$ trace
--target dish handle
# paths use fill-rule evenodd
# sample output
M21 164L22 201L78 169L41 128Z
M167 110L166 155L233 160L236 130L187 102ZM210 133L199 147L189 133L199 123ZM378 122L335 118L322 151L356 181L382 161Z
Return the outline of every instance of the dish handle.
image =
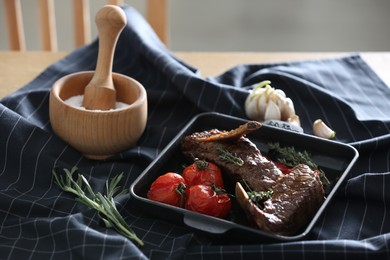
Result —
M196 213L191 213L193 214L184 214L183 219L184 224L192 228L209 233L216 234L218 235L223 234L227 232L232 228L231 224L230 224L226 222L226 223L220 219L212 218L209 217L205 220L204 215Z

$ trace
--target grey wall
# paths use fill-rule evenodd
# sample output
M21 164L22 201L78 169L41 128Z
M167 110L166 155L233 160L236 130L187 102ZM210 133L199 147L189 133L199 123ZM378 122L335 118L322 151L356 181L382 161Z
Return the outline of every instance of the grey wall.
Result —
M170 49L174 51L390 51L390 0L169 0ZM61 50L72 50L72 42L71 25L67 21L71 15L70 1L55 0L56 12L58 17L57 26L62 33L58 35L60 42L59 46ZM25 29L29 37L35 39L28 45L28 49L38 49L39 43L36 28L37 11L35 9L35 0L21 0L24 12L28 14L25 20ZM4 10L2 0L0 6L0 50L7 49L7 43L5 39ZM91 18L104 3L104 0L91 0ZM132 5L144 13L143 0L129 0L125 3ZM96 37L96 30L93 23L93 37Z

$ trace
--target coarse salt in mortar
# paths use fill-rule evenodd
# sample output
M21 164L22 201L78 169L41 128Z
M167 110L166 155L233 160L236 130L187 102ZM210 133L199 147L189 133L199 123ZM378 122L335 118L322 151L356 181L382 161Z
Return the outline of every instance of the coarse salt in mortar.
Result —
M85 107L81 104L83 103L84 95L77 95L69 98L64 101L67 104L71 105L71 106L80 108L85 109ZM114 109L109 109L112 110L128 107L129 105L129 104L122 102L116 102L115 107ZM92 110L95 111L102 111L100 110Z

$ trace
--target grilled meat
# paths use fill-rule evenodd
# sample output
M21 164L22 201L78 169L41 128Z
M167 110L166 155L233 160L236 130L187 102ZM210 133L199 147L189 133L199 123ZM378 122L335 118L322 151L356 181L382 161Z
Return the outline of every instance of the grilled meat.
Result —
M264 157L254 144L247 138L243 136L238 136L236 131L221 131L213 128L213 130L194 133L183 138L181 145L183 154L189 158L197 158L206 160L217 164L221 169L232 181L240 183L251 191L261 192L271 189L273 193L270 199L268 199L260 206L254 203L245 195L240 187L236 188L236 194L238 202L245 211L250 219L256 224L259 229L281 235L291 235L295 233L309 222L324 200L324 191L319 176L315 173L306 165L298 165L288 174L284 174L277 168L273 162ZM238 129L247 129L249 128L241 125ZM233 138L228 138L230 132ZM243 131L244 135L249 131ZM224 137L220 140L218 136ZM258 127L250 128L257 129Z

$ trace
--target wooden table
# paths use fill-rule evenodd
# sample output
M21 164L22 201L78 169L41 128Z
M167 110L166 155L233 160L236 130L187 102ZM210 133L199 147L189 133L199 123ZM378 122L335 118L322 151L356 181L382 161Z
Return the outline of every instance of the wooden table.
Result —
M175 52L174 54L189 64L200 69L202 76L215 76L238 64L242 64L255 63L259 64L289 61L339 57L348 54L344 53L289 53L285 52L271 53L265 53L259 52L253 53L247 52L243 53L239 52ZM44 52L40 51L34 52L10 52L4 51L0 53L0 98L14 91L23 86L32 80L48 66L67 55L67 52ZM370 52L366 53L362 53L362 56L378 75L390 86L390 52Z

